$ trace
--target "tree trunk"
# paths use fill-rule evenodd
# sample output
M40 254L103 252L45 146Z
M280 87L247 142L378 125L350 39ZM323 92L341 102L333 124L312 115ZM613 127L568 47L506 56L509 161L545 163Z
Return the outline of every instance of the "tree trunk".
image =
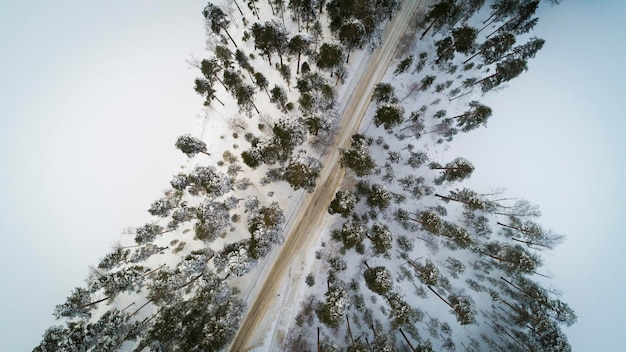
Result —
M437 20L433 20L430 24L422 34L420 37L420 40L424 39L423 38L432 27L436 21Z
M415 348L412 345L404 333L401 328L399 330L405 340L409 346L412 351L415 352L416 352Z
M238 47L236 43L232 37L226 29L227 28L223 27L222 28L229 38L236 48L238 48Z
M503 24L495 30L488 35L487 36L486 38L488 38L490 37L497 32L503 27L513 21L519 18L520 16L520 14L518 14L518 15L512 18Z
M483 53L484 51L485 50L480 50L478 51L463 62L464 65L468 63L470 61L476 56Z
M234 0L234 2L236 6L242 17L244 17L244 15L237 1L238 0Z
M301 53L299 50L297 58L297 70L296 74L298 75L299 74L300 66Z
M83 309L97 304L109 299L112 296L108 296L106 297L101 299L87 304L82 306L79 306L78 309Z
M321 352L320 339L320 327L317 327L317 351L320 352Z
M354 345L354 341L352 333L349 319L348 314L346 314L347 325L349 334L352 342L352 345Z
M454 310L454 308L449 302L433 289L429 286L427 286L434 294L444 302L452 309Z
M473 90L469 90L469 91L452 98L449 99L449 101L452 101L464 96L468 95L468 94L472 93Z
M128 305L121 310L121 312L123 312L130 307L136 304L134 303L136 302L132 302L132 303Z
M272 15L276 16L274 15L276 15L275 11L273 7L272 1L270 0L268 0L268 2L270 6L272 13Z
M473 84L474 86L483 82L497 76L498 74L499 73L495 73L482 79L478 81Z
M214 95L211 97L216 100L223 106L225 106L225 104L218 98Z
M538 246L543 247L549 249L551 249L551 247L544 245L536 243L530 241L526 241L519 239L512 237L514 238L510 238L514 241L527 244L529 246ZM538 248L532 248L534 249L541 250Z
M127 317L127 319L129 319L135 315L142 309L150 303L152 302L152 300L148 300L147 302L140 307Z
M503 277L499 277L508 284L512 286L521 292L532 298L534 298L533 296L521 288L509 281Z

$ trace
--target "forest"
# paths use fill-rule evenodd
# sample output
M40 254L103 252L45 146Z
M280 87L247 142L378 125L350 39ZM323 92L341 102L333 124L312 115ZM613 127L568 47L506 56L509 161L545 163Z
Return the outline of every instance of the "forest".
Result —
M52 312L58 323L45 331L36 351L218 351L223 350L352 351L572 351L562 327L576 323L577 316L552 285L542 258L566 238L541 224L541 211L530 200L506 194L502 189L471 189L463 184L476 169L470 160L447 152L456 135L482 128L499 113L480 102L485 95L500 90L528 69L528 62L538 54L546 42L533 34L539 7L558 5L558 1L521 0L359 1L331 0L227 0L210 2L197 12L206 25L208 57L189 60L198 77L190 85L203 100L209 134L179 136L173 146L188 157L188 163L174 175L164 194L147 207L152 220L124 231L118 244L91 269L84 286L76 287ZM296 236L305 236L310 246L298 249L303 265L290 268L283 294L290 308L273 318L274 307L253 314L269 314L275 326L254 346L238 327L246 323L261 282L270 280L267 270L282 254L281 247ZM297 220L319 218L306 234L297 232ZM304 214L312 196L332 191L315 206L317 212ZM392 53L384 65L371 64L379 51ZM349 114L350 103L359 106L364 114ZM353 94L359 86L364 95ZM376 66L373 74L366 65Z

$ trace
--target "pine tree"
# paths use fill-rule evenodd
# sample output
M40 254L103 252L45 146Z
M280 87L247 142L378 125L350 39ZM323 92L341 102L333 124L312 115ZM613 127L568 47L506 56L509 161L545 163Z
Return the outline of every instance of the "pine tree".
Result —
M435 184L441 184L445 181L452 182L457 181L461 181L467 178L471 175L474 170L474 166L471 162L464 158L457 158L443 166L439 166L441 165L435 163L431 165L431 169L439 170L443 171L441 175L435 179Z
M209 26L214 33L219 34L223 30L234 45L237 47L236 43L226 29L229 23L226 15L220 8L216 6L211 3L208 3L202 12L203 15L207 21Z
M175 144L176 147L189 157L192 157L199 153L201 153L211 156L207 151L207 147L206 143L197 138L193 137L188 134L179 136Z

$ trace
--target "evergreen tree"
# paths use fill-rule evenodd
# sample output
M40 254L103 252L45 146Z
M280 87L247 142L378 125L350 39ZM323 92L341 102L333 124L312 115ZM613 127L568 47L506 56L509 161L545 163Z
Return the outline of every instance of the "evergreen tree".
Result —
M431 165L431 169L439 170L443 171L441 175L435 179L435 184L441 184L445 181L452 182L457 181L461 181L467 178L471 175L474 170L473 164L466 159L462 158L457 158L443 166L435 163Z
M209 2L205 7L202 13L206 20L208 25L214 33L219 34L223 30L234 45L237 47L236 43L226 29L229 23L226 15L220 8L216 6Z
M340 149L342 166L347 167L353 170L357 176L362 177L371 173L376 165L369 153L368 148L369 143L366 137L357 134L352 136L351 148L347 150Z
M324 43L320 48L317 63L317 67L323 70L331 70L339 68L343 62L343 51L339 45L331 43Z
M319 176L322 166L321 162L318 160L300 153L298 156L292 157L284 172L283 177L292 187L294 190L303 189L310 193L315 189L316 184L316 180Z
M336 193L334 198L331 202L328 211L331 214L340 214L342 218L347 218L352 212L356 204L357 200L356 196L352 192L345 190L347 191L339 191Z
M404 109L401 105L395 104L388 104L379 106L374 117L374 123L377 128L382 124L386 131L390 131L396 126L400 124L404 119Z
M175 144L176 147L189 157L192 157L199 153L204 153L202 154L211 155L207 151L207 145L203 141L188 134L179 136Z
M463 132L467 132L477 128L481 125L486 125L486 122L492 114L492 109L487 106L480 103L476 101L471 101L469 104L470 109L462 114L452 117L452 118L456 120L457 125Z

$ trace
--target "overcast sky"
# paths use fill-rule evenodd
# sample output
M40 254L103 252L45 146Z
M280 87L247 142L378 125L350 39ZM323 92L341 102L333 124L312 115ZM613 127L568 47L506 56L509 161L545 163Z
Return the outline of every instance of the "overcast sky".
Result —
M0 230L4 252L0 257L1 289L0 351L26 351L33 348L52 321L53 306L63 302L73 287L82 285L89 266L97 263L119 237L123 228L141 225L148 219L147 208L158 197L185 158L172 146L178 135L196 130L202 101L192 90L195 73L184 60L203 56L205 34L201 14L205 1L135 0L83 1L5 0L0 3L0 192ZM553 284L564 291L563 299L579 313L579 324L567 330L575 351L619 351L624 323L619 319L626 311L621 297L626 287L620 271L625 265L623 232L618 224L625 203L625 117L617 103L623 101L626 1L565 0L558 8L544 8L536 34L548 42L529 67L529 72L512 82L504 91L488 94L483 101L496 111L487 128L458 138L450 151L473 161L477 168L471 180L473 186L486 188L507 187L509 194L526 198L542 206L542 224L568 237L565 243L547 258L547 270L554 274Z

